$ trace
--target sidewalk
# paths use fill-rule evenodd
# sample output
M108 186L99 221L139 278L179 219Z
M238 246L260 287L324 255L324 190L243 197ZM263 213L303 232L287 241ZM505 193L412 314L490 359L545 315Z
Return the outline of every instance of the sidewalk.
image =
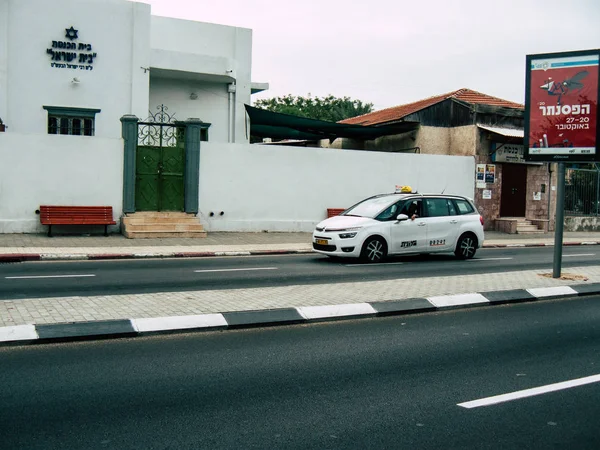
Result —
M563 269L561 279L551 279L552 269L454 276L450 277L400 278L393 280L244 289L143 294L20 299L0 301L0 343L31 342L142 335L148 333L233 328L261 325L299 323L340 318L352 318L442 310L449 308L486 305L600 293L600 265ZM311 252L310 233L210 233L207 239L128 240L120 236L61 236L50 238L40 235L0 235L0 261L35 259L93 259L113 257L132 257L201 256ZM554 245L554 235L526 236L487 232L485 247L530 246ZM564 245L587 245L600 244L600 233L564 233Z
M192 257L283 253L304 253L311 252L311 233L259 233L213 232L203 239L180 238L162 239L128 239L120 235L112 235L105 237L101 235L57 236L50 238L43 234L0 234L0 261L98 259L146 258L151 257ZM554 244L554 234L526 235L513 235L496 232L486 232L485 248L516 246L541 246ZM563 239L564 245L600 244L600 232L565 232Z

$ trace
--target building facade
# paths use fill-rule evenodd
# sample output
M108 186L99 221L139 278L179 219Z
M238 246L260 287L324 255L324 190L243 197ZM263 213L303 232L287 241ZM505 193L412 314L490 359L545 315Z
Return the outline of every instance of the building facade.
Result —
M360 142L345 140L336 140L332 145L341 148L361 148L367 150L405 152L428 154L467 156L474 157L476 171L472 174L455 174L459 177L475 177L475 202L485 221L485 229L516 233L549 231L554 229L554 198L556 184L551 165L539 163L527 163L523 157L523 105L466 89L461 89L450 93L348 119L341 123L377 126L414 122L420 125L415 131L396 135L385 136L374 140Z

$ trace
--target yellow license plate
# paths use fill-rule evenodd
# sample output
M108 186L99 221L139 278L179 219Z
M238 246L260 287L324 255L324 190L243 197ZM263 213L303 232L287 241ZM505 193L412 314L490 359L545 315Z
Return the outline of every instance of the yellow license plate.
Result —
M328 240L322 239L316 239L316 243L320 245L328 245Z

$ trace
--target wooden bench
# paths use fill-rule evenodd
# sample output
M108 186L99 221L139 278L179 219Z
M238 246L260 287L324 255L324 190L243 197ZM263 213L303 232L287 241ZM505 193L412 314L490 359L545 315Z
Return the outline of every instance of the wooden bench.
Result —
M52 238L52 225L104 225L105 229L104 235L108 237L108 225L115 225L116 223L113 219L113 213L112 206L58 206L42 205L40 208L40 220L41 224L49 226L48 232L48 236Z

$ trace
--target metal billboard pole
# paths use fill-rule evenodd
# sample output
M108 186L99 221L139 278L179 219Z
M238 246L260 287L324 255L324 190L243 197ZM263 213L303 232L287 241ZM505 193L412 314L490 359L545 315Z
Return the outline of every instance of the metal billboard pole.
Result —
M561 274L561 270L563 243L564 217L565 189L565 163L559 162L558 164L557 177L556 218L555 229L553 272L553 278L560 278Z

